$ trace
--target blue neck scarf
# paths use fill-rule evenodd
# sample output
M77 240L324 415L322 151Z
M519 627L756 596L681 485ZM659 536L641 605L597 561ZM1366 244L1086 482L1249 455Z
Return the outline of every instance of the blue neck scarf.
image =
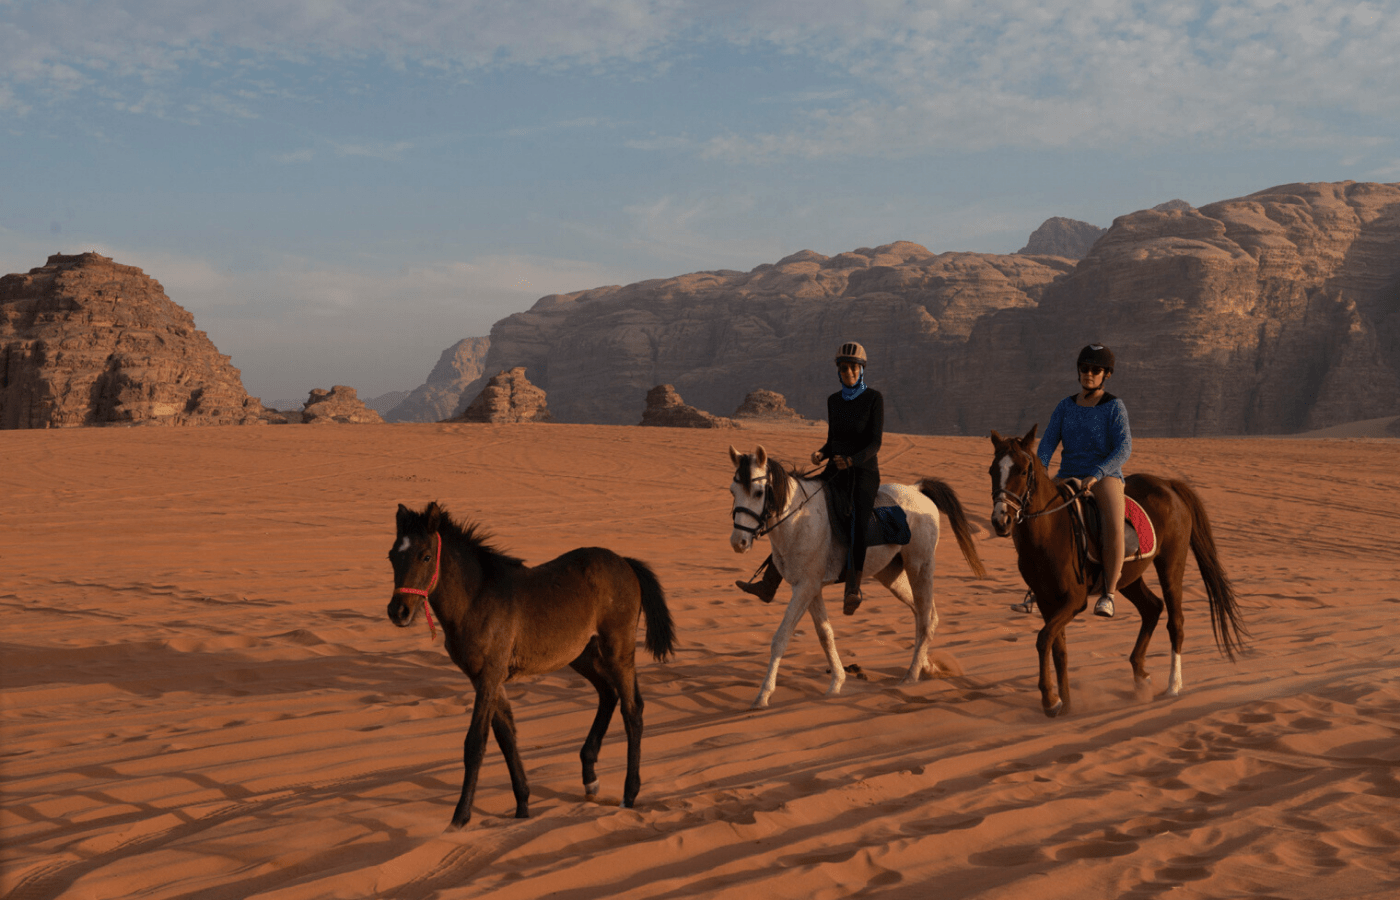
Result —
M866 385L864 379L864 369L862 366L860 376L856 384L851 387L847 387L842 383L841 392L842 398L847 401L853 400L860 396L866 389Z

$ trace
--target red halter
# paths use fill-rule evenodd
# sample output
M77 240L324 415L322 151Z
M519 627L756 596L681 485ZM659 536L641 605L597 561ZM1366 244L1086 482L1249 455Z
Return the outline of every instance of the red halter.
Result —
M436 544L435 553L435 569L429 585L426 590L404 587L395 588L395 593L405 593L423 596L423 608L430 633L430 640L435 639L436 631L428 599L429 595L435 588L439 580L441 556L441 540L440 533L435 533Z

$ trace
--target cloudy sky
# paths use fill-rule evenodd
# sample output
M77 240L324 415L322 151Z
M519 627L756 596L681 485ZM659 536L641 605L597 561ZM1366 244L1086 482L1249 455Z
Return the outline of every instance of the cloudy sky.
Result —
M745 270L805 248L827 254L904 239L941 251L1014 252L1043 219L1060 214L1107 227L1115 216L1177 198L1199 205L1294 181L1400 181L1400 0L948 0L555 0L0 0L0 272L27 271L53 253L95 249L154 275L242 371L247 388L265 400L302 398L311 388L350 383L366 397L420 385L442 349L551 293L717 268Z

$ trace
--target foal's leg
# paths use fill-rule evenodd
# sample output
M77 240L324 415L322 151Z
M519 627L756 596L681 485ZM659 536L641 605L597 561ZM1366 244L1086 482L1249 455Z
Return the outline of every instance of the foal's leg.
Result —
M793 593L782 620L771 641L770 661L768 670L757 697L750 708L757 709L766 708L769 704L769 700L776 686L776 681L782 657L790 641L797 624L809 605L815 602L820 603L820 583L807 582L793 584Z
M837 696L843 688L846 675L838 653L834 636L834 630L830 622L824 603L819 601L811 604L808 610L832 674L832 678L826 693L827 696Z
M515 818L528 818L529 787L522 761L519 754L512 708L503 684L497 694L492 722L492 728L498 744L505 758L511 779L512 789L516 802Z
M596 671L604 679L620 706L627 738L627 772L624 783L622 808L632 808L640 788L641 743L643 728L643 701L636 678L634 633L636 616L633 612L623 632L602 628L597 638Z
M603 740L618 702L618 694L598 668L597 641L590 643L585 652L570 665L592 684L599 696L599 706L587 737L580 751L583 784L586 797L593 798L598 793L599 783L596 773L596 765Z
M1140 687L1151 683L1151 677L1145 666L1145 661L1149 644L1159 620L1163 609L1163 601L1148 588L1145 578L1140 578L1131 584L1122 587L1121 591L1136 607L1142 619L1136 643L1130 655L1130 661L1134 674L1135 684Z
M641 741L643 730L643 711L644 703L633 667L629 679L620 683L618 689L622 715L628 743L627 762L627 774L625 779L622 804L622 808L633 808L640 786Z
M470 724L464 740L464 777L462 790L454 811L450 827L454 830L463 828L470 821L472 803L485 750L489 727L493 718L495 703L504 683L503 673L484 673L474 680L475 696Z

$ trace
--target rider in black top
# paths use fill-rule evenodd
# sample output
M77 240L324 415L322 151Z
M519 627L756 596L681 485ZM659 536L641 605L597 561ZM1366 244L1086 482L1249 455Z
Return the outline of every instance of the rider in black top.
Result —
M836 359L842 389L827 397L828 433L826 444L812 454L812 463L828 462L821 477L830 482L834 493L848 493L852 501L853 534L849 536L850 555L843 606L843 613L852 615L863 600L860 587L866 553L865 526L871 516L880 481L878 457L883 431L883 399L880 393L865 386L863 375L867 360L865 350L859 343L847 342L841 346ZM761 567L763 578L752 582L736 582L737 587L770 602L782 580L770 556Z

